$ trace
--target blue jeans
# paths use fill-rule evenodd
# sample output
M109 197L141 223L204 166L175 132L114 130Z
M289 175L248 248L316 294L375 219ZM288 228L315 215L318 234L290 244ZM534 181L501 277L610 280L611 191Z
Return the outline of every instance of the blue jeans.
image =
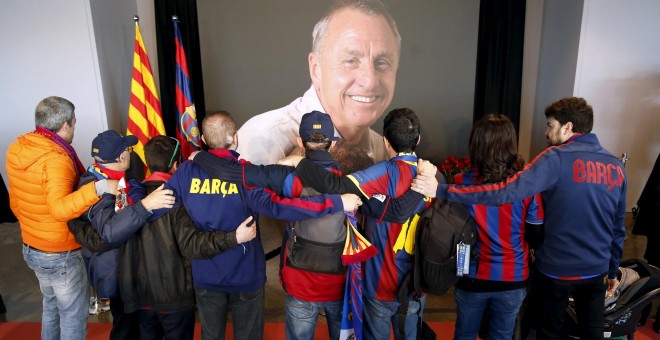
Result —
M86 338L89 296L87 275L80 250L57 253L49 253L40 251L28 246L24 245L22 250L24 259L29 268L33 270L38 279L43 298L43 306L41 339L70 339L74 340Z
M399 331L399 326L396 317L397 312L399 308L399 302L389 302L380 300L373 298L363 297L364 326L363 331L363 338L366 340L376 339L377 340L390 340L390 331L394 332L394 338L400 340ZM424 296L418 301L410 300L405 322L405 340L415 340L417 337L417 331L421 321L424 303L426 297Z
M454 339L459 340L476 339L484 312L488 307L489 315L488 340L508 340L512 339L517 315L527 293L525 288L504 291L490 292L473 292L462 290L457 288L455 291L455 297L457 308L457 318Z
M326 317L330 339L338 339L341 326L343 301L321 302L309 302L301 300L287 294L286 299L286 317L285 322L286 338L293 340L304 340L306 339L313 340L317 321L317 317L321 308L325 308Z
M232 310L233 330L233 338L238 340L247 339L263 339L264 331L264 289L262 288L255 291L247 292L228 292L212 290L208 289L196 288L196 302L202 328L202 340L219 339L225 339L225 335L228 309Z

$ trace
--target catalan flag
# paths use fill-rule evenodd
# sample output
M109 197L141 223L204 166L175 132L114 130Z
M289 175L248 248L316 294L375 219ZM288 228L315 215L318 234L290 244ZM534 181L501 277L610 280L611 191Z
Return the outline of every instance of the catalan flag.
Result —
M140 31L139 25L136 19L136 35L134 49L133 68L129 109L127 135L135 135L139 140L137 145L135 145L134 150L140 157L145 165L144 149L144 145L154 136L166 134L162 117L161 108L158 95L146 49Z
M180 141L181 149L181 157L186 158L194 151L201 149L200 133L197 122L197 117L191 89L186 57L177 20L173 20L175 33L176 57L176 91L175 95L178 114L176 137Z

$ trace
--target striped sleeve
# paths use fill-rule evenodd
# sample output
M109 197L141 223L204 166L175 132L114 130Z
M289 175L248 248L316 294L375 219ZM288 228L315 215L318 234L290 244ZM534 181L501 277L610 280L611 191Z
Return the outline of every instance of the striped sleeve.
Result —
M551 188L557 182L560 171L560 162L559 155L553 149L557 147L550 147L540 154L521 171L502 182L471 186L438 185L437 197L444 198L450 201L468 204L476 204L497 205L519 201Z
M376 194L384 194L388 193L388 178L389 174L386 162L380 162L364 170L358 171L346 176L360 191L364 197L370 198Z
M258 188L253 190L245 190L247 202L251 208L259 213L278 219L289 221L298 221L313 218L318 218L330 213L338 212L344 210L340 195L327 195L329 194L299 198L286 198L276 195L272 190Z

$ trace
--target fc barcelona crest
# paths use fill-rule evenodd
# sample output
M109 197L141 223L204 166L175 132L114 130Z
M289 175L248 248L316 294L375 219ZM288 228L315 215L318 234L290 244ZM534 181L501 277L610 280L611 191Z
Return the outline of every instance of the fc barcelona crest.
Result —
M180 129L182 134L186 139L188 141L198 147L201 147L200 140L200 134L199 129L196 122L197 122L196 113L195 109L194 104L186 107L182 115L180 115Z

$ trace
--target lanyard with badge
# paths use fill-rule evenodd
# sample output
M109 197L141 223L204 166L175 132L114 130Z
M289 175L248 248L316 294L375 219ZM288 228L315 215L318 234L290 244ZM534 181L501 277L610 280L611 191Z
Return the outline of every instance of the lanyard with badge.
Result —
M463 276L469 274L469 267L470 263L468 254L470 254L470 245L465 243L461 241L457 246L457 255L456 276Z

